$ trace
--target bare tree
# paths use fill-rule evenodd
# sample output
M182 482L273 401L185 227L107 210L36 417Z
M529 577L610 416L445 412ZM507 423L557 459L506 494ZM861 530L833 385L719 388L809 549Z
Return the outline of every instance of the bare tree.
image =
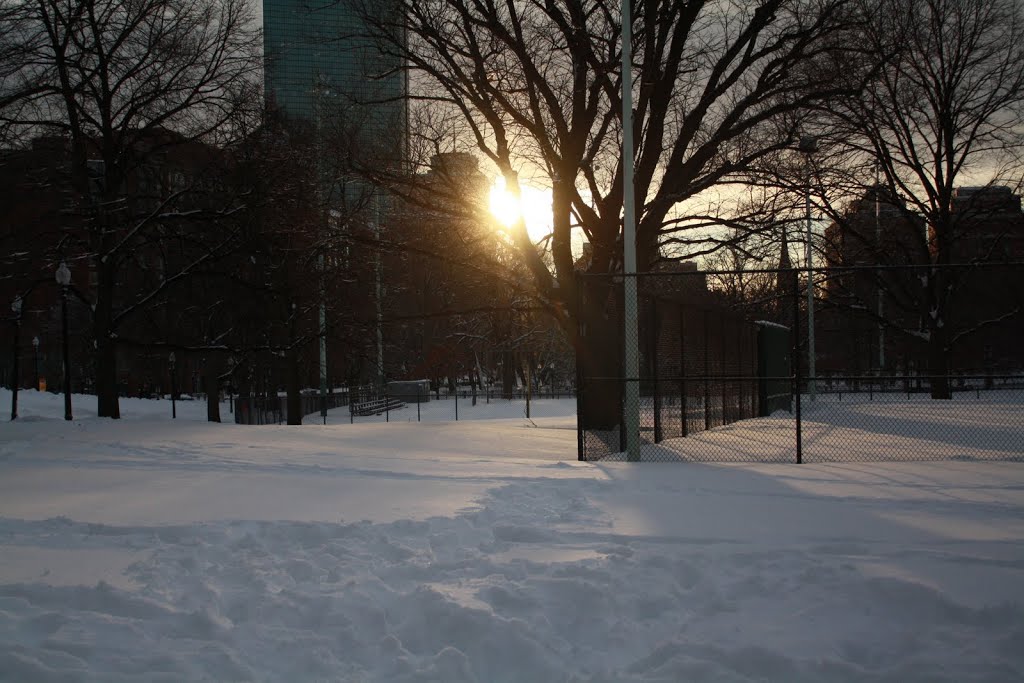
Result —
M882 67L861 93L833 101L823 128L846 159L847 169L860 169L859 180L849 186L858 196L878 181L908 221L923 219L926 227L918 235L913 262L937 266L921 279L922 328L914 332L927 343L929 372L936 377L931 386L933 398L951 398L946 378L955 334L951 329L951 308L963 274L945 268L958 254L970 253L962 247L978 226L980 207L971 207L971 200L956 195L963 184L988 185L998 182L1019 183L1024 134L1024 10L1017 0L881 0L859 40L876 55Z
M92 311L99 416L118 418L116 355L119 327L168 288L182 282L192 269L209 260L223 247L224 239L211 241L173 273L166 273L146 291L126 291L125 274L138 264L135 252L181 222L181 186L171 186L155 198L140 200L137 182L153 159L171 147L193 142L220 143L232 138L251 117L243 114L259 106L258 93L260 34L247 0L37 0L5 5L5 28L0 49L0 124L21 130L53 132L69 139L71 180L81 227L54 247L59 256L88 268L95 282L77 289Z
M458 113L473 145L498 168L508 188L515 193L523 173L541 175L552 190L551 267L538 252L522 224L514 232L514 242L533 277L539 296L562 315L563 324L590 367L612 369L620 362L611 343L580 343L578 322L602 342L612 333L608 283L578 298L571 241L578 228L594 249L587 270L603 274L621 269L623 191L620 137L622 132L619 3L611 0L574 0L511 2L452 0L399 0L393 13L382 16L367 1L363 15L381 49L406 63L417 98ZM637 141L635 187L638 208L637 251L641 270L656 263L663 241L693 228L687 206L704 192L737 178L763 156L792 144L797 132L793 116L821 98L853 87L834 66L859 46L843 38L860 17L857 9L840 0L767 0L760 3L642 0L633 3L634 61L631 77L635 98L633 133ZM617 397L606 395L590 414L610 424L617 420Z

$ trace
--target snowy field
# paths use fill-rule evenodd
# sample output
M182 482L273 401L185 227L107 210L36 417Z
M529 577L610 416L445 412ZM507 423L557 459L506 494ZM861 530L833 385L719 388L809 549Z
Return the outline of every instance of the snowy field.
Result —
M963 459L929 463L815 464L577 463L574 400L537 401L526 421L522 403L460 404L459 423L449 421L450 401L427 404L420 424L413 409L351 425L345 408L297 427L207 424L203 403L181 403L172 422L169 402L122 400L123 421L98 420L92 398L75 396L76 421L64 422L61 397L22 391L19 421L0 423L0 681L480 681L1024 681L1024 464ZM937 441L953 449L1002 442L996 425L972 424L973 444L948 444L933 430L900 432L901 447L933 448ZM848 442L862 432L853 424L831 425L824 415L814 418ZM942 425L943 416L915 413L915 421ZM10 394L0 390L0 409L9 410ZM740 449L734 428L725 447Z
M984 393L977 400L973 395L952 401L933 401L916 398L912 401L900 401L891 396L876 400L854 396L842 401L827 396L813 402L804 397L802 429L803 462L853 462L947 460L985 460L1024 461L1024 392L999 391ZM697 431L685 438L671 436L680 432L678 410L674 419L662 422L666 438L657 445L645 444L642 450L643 459L657 461L758 462L795 463L795 421L789 413L780 412L771 417L742 420L707 432ZM602 454L605 444L596 441L594 451ZM625 454L615 454L611 459L621 459Z

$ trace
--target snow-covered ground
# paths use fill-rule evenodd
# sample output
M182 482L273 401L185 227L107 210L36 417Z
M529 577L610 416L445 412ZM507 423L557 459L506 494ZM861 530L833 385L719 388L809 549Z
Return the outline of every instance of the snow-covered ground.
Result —
M691 463L577 463L574 401L537 401L527 421L522 403L459 404L459 423L448 421L449 401L426 404L418 424L413 409L351 426L346 410L332 411L325 427L314 414L303 427L208 424L203 403L180 403L173 422L168 402L123 400L123 421L97 420L92 399L75 396L76 421L64 422L61 397L22 391L19 421L0 423L0 681L250 680L255 681L1012 681L1024 679L1024 463L959 460L926 463L706 465ZM932 448L938 431L906 431L900 447ZM915 414L915 421L942 424L943 416ZM9 410L10 393L0 390L0 409ZM971 433L984 440L985 420Z

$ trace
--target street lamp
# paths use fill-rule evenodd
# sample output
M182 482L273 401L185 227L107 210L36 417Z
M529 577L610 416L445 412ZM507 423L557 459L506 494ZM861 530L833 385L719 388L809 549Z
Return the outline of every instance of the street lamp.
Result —
M807 159L806 172L806 179L807 183L805 196L806 216L806 233L805 256L807 275L808 343L808 390L812 401L816 400L815 336L813 263L812 240L811 195L810 181L811 173L811 155L817 151L817 137L807 135L800 138L799 145L799 151L805 154Z
M61 286L62 344L64 393L65 421L73 420L71 400L70 373L68 327L67 300L68 290L71 280L71 272L62 260L55 274L56 281Z
M19 350L20 330L22 306L22 299L19 295L14 298L11 305L11 309L14 315L13 366L12 393L11 420L16 420L18 416L18 391L20 382L19 361Z
M34 350L34 362L35 387L38 392L40 386L39 363L39 349L40 341L38 336L34 336L32 342Z
M176 358L175 354L172 350L168 357L170 375L171 389L172 413L172 419L176 419L176 387L175 370Z

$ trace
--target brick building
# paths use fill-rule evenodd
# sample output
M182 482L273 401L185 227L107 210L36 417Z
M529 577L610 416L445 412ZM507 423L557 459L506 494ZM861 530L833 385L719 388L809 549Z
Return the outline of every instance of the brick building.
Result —
M818 367L822 374L912 373L925 370L927 353L922 333L924 316L929 314L922 287L927 271L900 267L932 264L934 237L924 220L879 187L871 189L849 205L841 217L828 226L824 234L825 266L818 292ZM1008 187L958 188L953 202L950 263L979 265L973 268L949 269L948 324L953 341L952 368L965 373L981 373L1020 366L1022 355L1014 347L1021 330L1021 268L987 266L982 264L1024 260L1024 216L1021 211L1021 200ZM881 266L877 268L848 269L860 266Z
M23 299L17 346L19 361L18 384L25 388L46 384L48 390L62 389L61 327L60 306L62 292L53 275L61 262L66 262L72 274L68 297L71 380L73 392L91 391L94 380L91 303L97 282L87 223L98 220L97 198L103 170L98 161L89 163L91 194L85 197L75 191L71 176L71 152L68 140L57 136L41 136L25 148L0 150L0 210L8 218L1 227L0 292L6 314L14 297ZM102 209L129 241L133 237L125 227L174 196L180 197L167 208L202 208L218 179L209 169L218 167L218 152L203 144L185 141L168 131L158 131L134 143L120 201ZM123 270L116 287L125 294L122 303L174 270L184 255L170 243L159 244L139 231L129 249L132 266ZM167 390L167 353L145 352L125 345L118 350L118 380L121 392L128 395ZM0 340L0 374L5 385L11 385L15 348L13 316L4 315L9 331ZM122 338L145 338L154 319L126 323L118 332ZM193 370L189 358L179 360L185 390L191 389ZM186 235L189 230L206 230L204 226L183 227L184 220L177 220L179 234Z

